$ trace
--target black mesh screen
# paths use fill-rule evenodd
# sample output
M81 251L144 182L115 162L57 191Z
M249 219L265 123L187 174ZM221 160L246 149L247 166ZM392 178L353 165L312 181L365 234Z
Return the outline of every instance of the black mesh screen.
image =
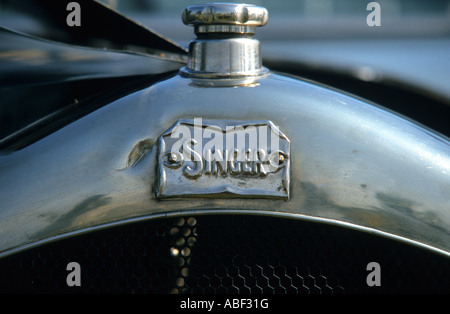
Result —
M247 215L200 215L186 217L164 218L128 224L88 233L31 249L0 260L0 293L15 293L19 292L32 293L239 293L243 294L302 293L310 294L327 293L450 293L450 259L432 252L389 239L338 226L278 217ZM66 279L70 272L66 267L71 261L80 264L81 286L67 286ZM368 286L366 279L371 272L366 269L369 262L377 262L380 266L380 286Z

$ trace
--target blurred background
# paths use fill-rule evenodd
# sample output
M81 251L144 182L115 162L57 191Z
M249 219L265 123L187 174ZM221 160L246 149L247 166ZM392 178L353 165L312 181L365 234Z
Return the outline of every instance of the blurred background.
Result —
M375 1L380 5L382 12L382 27L376 30L366 26L366 17L370 12L366 8L371 1L357 0L282 0L278 1L262 0L249 0L244 3L260 5L267 8L269 12L269 21L260 37L280 40L287 39L313 38L339 36L362 36L425 35L450 34L450 0L385 0ZM160 29L169 36L182 41L189 37L189 31L179 27L180 15L183 8L188 5L202 3L198 1L174 0L169 1L155 0L101 0L107 5L134 18L145 25ZM227 1L238 3L243 1Z

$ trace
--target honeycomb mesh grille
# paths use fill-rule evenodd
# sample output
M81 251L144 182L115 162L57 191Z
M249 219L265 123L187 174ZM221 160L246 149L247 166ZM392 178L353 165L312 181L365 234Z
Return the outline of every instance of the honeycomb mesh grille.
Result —
M316 294L357 293L385 293L450 292L447 280L450 276L450 260L441 255L396 241L338 226L278 217L250 215L200 215L185 217L163 218L128 224L88 233L41 246L0 259L0 292L5 293L227 293L253 294L296 293ZM368 274L366 267L369 262L377 262L381 267L381 286L369 287L366 282ZM69 271L65 268L69 262L78 262L81 268L81 286L69 287L66 282Z

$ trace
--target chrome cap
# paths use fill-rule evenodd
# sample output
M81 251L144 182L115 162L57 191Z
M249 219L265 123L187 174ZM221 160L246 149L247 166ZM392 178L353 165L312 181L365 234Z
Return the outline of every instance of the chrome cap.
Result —
M255 28L266 24L268 20L268 13L266 9L260 6L244 4L222 3L211 3L213 4L195 5L189 6L185 8L182 14L183 23L187 25L194 25L196 33L209 32L213 32L217 31L222 32L255 33ZM216 27L219 25L223 27Z
M228 3L211 3L213 4L194 5L186 7L182 13L182 19L185 25L193 25L197 38L190 42L187 66L181 69L181 75L201 79L242 79L247 83L255 78L266 75L268 71L262 64L259 41L252 37L256 31L256 27L265 25L268 20L268 13L265 8L253 5Z

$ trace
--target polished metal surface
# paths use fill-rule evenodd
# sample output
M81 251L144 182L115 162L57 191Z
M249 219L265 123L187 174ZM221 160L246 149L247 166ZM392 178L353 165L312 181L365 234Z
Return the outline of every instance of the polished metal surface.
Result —
M263 7L247 4L219 3L209 3L211 4L192 5L185 8L182 13L182 21L187 25L203 26L206 25L242 25L256 27L265 25L268 20L268 11Z
M299 215L305 219L324 220L403 238L450 255L450 145L449 141L411 122L371 104L308 82L271 74L254 85L245 87L198 87L194 80L178 75L122 98L50 135L38 142L19 151L0 157L0 250L5 254L50 239L112 223L184 211L221 210L232 213L236 210ZM291 183L289 200L246 198L203 198L159 200L156 195L158 183L158 138L180 119L201 118L205 120L212 119L273 121L290 140Z
M450 141L415 123L377 106L308 81L266 72L264 76L234 76L222 69L224 76L198 77L185 71L120 98L23 149L0 156L0 257L40 244L91 230L144 219L188 213L242 213L286 216L341 225L401 240L450 256ZM278 166L284 166L250 182L260 190L252 197L229 197L222 192L228 189L249 196L249 190L237 190L238 185L224 168L215 168L222 176L219 181L205 175L209 168L197 168L191 163L187 169L177 149L172 150L171 135L182 126L193 132L192 122L200 119L206 128L213 126L222 133L226 126L274 125L284 133L278 154ZM284 179L285 185L277 184L284 197L260 198L261 190L273 192L273 182L265 180L272 175L279 182ZM187 141L191 153L199 137ZM187 192L196 196L187 199L177 197ZM202 152L213 153L212 147L205 150L206 142L202 147ZM214 197L206 197L209 188L215 193ZM276 164L274 157L269 159L269 164ZM224 184L225 189L217 190L219 184ZM246 147L233 145L232 149Z
M158 184L156 194L157 198L190 197L226 197L279 198L288 199L289 195L290 154L290 143L286 136L270 121L241 121L219 120L204 120L200 118L186 120L180 120L158 139Z
M189 45L187 66L182 69L183 76L202 78L210 80L217 78L247 78L246 84L250 83L248 78L265 76L268 71L262 65L260 42L252 37L255 33L256 27L265 25L268 18L267 9L251 5L217 3L216 4L196 5L187 7L182 14L182 19L185 24L194 26L197 38L191 41Z

